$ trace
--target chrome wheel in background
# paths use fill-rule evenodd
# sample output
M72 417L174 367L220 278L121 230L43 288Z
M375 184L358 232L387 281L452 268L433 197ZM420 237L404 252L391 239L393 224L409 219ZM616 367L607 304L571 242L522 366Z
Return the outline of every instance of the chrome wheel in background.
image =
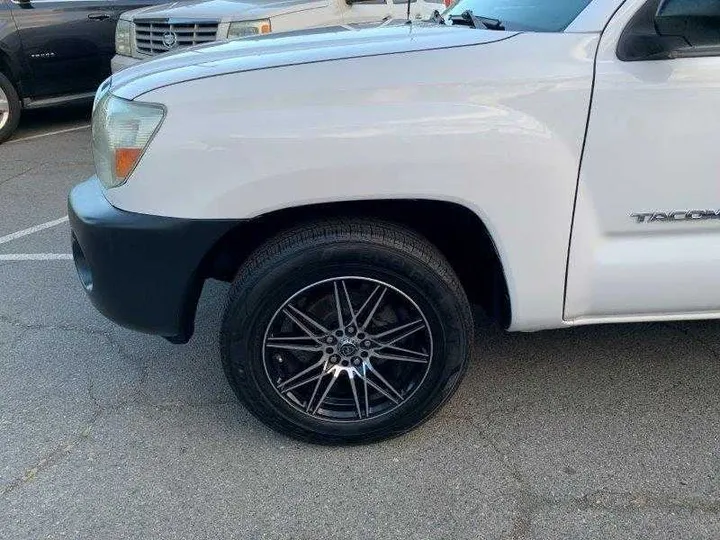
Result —
M4 90L0 86L0 130L2 130L8 122L10 117L10 106L8 97Z
M0 72L0 143L10 138L18 126L21 112L21 103L17 92L12 82L7 76Z

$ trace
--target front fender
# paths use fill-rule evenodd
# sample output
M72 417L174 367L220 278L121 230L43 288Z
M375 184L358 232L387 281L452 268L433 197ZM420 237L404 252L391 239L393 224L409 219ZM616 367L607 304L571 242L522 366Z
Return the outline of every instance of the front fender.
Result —
M591 92L594 53L599 36L571 34L524 34L505 41L483 45L317 63L206 78L156 90L141 97L145 101L164 103L169 110L165 123L128 183L107 193L112 204L131 211L175 217L249 219L279 209L308 204L367 199L430 199L454 202L469 208L483 220L497 247L507 277L513 316L511 330L530 330L561 326L567 254L577 176Z

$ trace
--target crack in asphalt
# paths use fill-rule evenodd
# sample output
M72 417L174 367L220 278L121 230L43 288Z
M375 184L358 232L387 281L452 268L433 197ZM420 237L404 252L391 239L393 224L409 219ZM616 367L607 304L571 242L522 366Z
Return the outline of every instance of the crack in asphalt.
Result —
M86 358L84 365L87 392L94 409L90 421L73 437L59 445L33 465L26 468L22 475L12 480L0 490L0 496L8 495L22 485L35 479L41 472L58 463L68 456L83 442L89 438L92 429L101 417L111 412L141 407L152 407L160 411L187 408L213 407L237 404L236 400L183 401L175 402L153 402L144 390L149 374L147 363L136 358L128 352L123 347L111 334L103 330L64 324L46 324L21 320L7 315L0 314L0 322L22 329L20 333L12 342L14 347L30 331L42 331L46 330L74 332L94 337L100 336L106 340L111 348L123 358L131 363L140 367L140 376L134 387L134 391L130 391L120 400L111 405L104 405L96 395L90 360ZM131 400L141 397L142 401Z
M522 540L530 537L534 517L543 508L559 508L578 511L639 512L650 509L669 512L678 511L698 511L715 515L720 514L720 500L697 497L683 497L647 492L618 492L599 490L574 498L551 498L540 495L533 490L530 482L523 474L520 465L503 451L501 443L485 429L480 433L501 460L502 466L519 487L509 493L516 501L516 509L512 522L511 539ZM132 363L140 366L141 372L134 392L129 392L124 399L111 406L102 404L96 395L90 360L85 360L86 389L94 409L90 420L72 437L59 445L2 488L0 496L6 496L25 484L34 480L46 470L60 463L89 439L93 428L102 417L110 413L142 407L151 407L160 411L176 410L182 408L216 407L237 404L235 399L224 400L152 402L143 390L149 377L148 365L131 354L107 331L67 324L47 324L25 321L6 315L0 315L0 321L23 330L13 342L17 344L30 330L50 330L75 332L94 337L102 336L118 354ZM720 355L712 346L685 328L667 324L701 345L719 360ZM495 423L494 418L498 413L507 412L508 407L497 407L484 412L486 427ZM139 397L146 398L141 401L128 401ZM460 415L461 420L469 420L466 416ZM455 413L449 417L459 417Z
M0 321L17 328L21 328L25 332L32 330L47 330L73 332L95 337L100 336L107 340L110 346L125 360L131 363L137 363L141 370L140 379L138 386L141 387L145 384L148 376L148 369L145 362L140 362L130 353L107 331L99 329L66 324L48 324L25 321L5 314L0 314ZM90 369L89 364L85 368Z
M653 509L669 511L681 510L700 511L711 514L720 514L720 499L705 500L699 497L678 497L647 492L619 492L599 490L571 501L571 505L575 506L577 510L585 510L598 509L616 511L630 511L642 509Z
M93 403L95 409L89 422L71 439L62 443L32 466L26 468L22 476L17 477L4 487L0 493L1 497L7 495L22 485L35 479L40 472L61 461L73 451L80 443L89 438L90 431L100 417L104 409L94 392L94 384L89 360L85 360L85 366L87 391L90 399ZM23 336L33 330L63 330L83 333L89 335L96 335L100 334L108 340L111 345L115 345L119 354L122 354L119 349L110 336L103 332L60 325L43 325L36 323L30 323L13 318L6 315L0 315L0 322L22 329L20 336L15 340L15 344L21 341Z
M88 423L71 439L62 443L32 466L25 469L23 475L12 480L0 491L0 496L6 496L21 486L35 479L39 473L52 466L62 461L62 459L71 454L74 449L81 443L88 439L92 428L101 416L101 411L99 408L93 415Z
M542 498L532 490L530 483L522 473L518 464L507 454L501 451L500 444L487 430L483 430L482 435L488 442L490 446L501 459L503 467L517 483L520 488L518 492L513 494L516 499L516 508L512 522L511 540L520 540L527 537L530 533L532 521L532 517L539 507L539 503ZM486 423L489 425L493 423L492 417L496 414L497 410L491 410L486 412L485 417Z
M10 181L20 177L36 169L42 165L43 164L39 164L32 166L27 169L22 171L7 178L0 180L0 186L4 185L5 184Z
M0 490L0 496L6 496L23 485L35 480L40 473L53 466L59 464L83 443L89 440L93 428L101 418L111 413L117 413L123 411L129 411L134 409L151 407L159 411L167 411L180 409L214 407L237 404L237 402L232 400L225 401L217 400L210 400L206 402L180 402L169 404L157 404L140 402L134 403L123 402L112 406L104 406L100 404L92 397L95 407L95 411L90 419L76 435L58 446L31 466L25 468L25 472L20 476L12 480ZM88 385L88 392L92 391Z
M91 419L75 437L61 444L31 467L26 468L26 472L21 476L11 481L8 485L4 487L0 495L5 496L22 485L32 480L41 472L60 461L71 453L80 443L89 438L90 431L106 409L95 394L94 384L90 360L86 359L84 363L86 379L86 386L88 395L94 406L94 410ZM109 333L101 330L78 327L71 325L51 325L24 321L5 315L0 315L0 322L22 329L21 335L26 335L29 331L40 330L69 331L95 337L100 336L107 340L110 346L121 356L129 360L134 360ZM143 364L140 381L143 382L144 364ZM19 342L21 338L14 342Z
M679 497L671 495L648 492L615 492L601 489L575 498L550 498L539 494L532 489L530 481L524 476L519 465L506 453L502 451L500 443L485 429L496 422L492 419L495 415L509 410L516 411L517 407L498 407L484 412L485 426L480 433L501 460L501 465L520 488L509 493L517 501L510 536L511 540L523 540L531 538L533 518L541 510L547 508L556 508L580 511L596 510L616 513L649 510L659 510L667 512L682 511L698 511L715 515L720 515L720 499L693 497ZM699 342L709 349L714 357L720 359L720 355L709 345L698 338ZM462 415L451 414L448 416L472 421L478 418ZM692 338L696 336L687 335Z
M111 334L107 331L95 328L82 327L68 324L49 324L26 321L0 313L0 322L22 329L22 333L12 342L17 344L28 331L37 330L45 330L74 332L94 337L100 336L106 340L112 349L116 351L122 359L138 367L140 371L139 379L135 384L136 388L134 392L128 394L125 401L118 402L118 406L130 404L128 400L139 396L145 399L137 404L156 407L193 406L222 405L237 403L235 399L223 400L193 401L175 401L169 402L153 401L145 389L149 376L150 369L146 361L136 357L125 349L123 345ZM86 360L85 364L86 376L92 385L91 365ZM91 392L91 399L101 408L109 408L100 404L95 396Z
M520 467L509 455L502 451L499 442L488 432L487 427L495 424L494 417L500 413L516 413L518 409L517 403L509 406L486 409L484 416L485 422L481 434L501 460L502 466L519 486L519 490L510 494L516 499L516 508L510 536L513 540L522 540L531 537L533 518L542 509L552 507L579 511L596 510L614 512L625 512L640 511L649 509L670 512L683 510L688 511L698 511L715 515L720 514L720 499L707 499L699 497L683 497L645 492L618 492L599 490L576 498L554 499L540 495L533 490L530 483L523 475ZM663 323L697 343L714 358L720 361L720 353L710 344L689 329L673 322ZM477 422L477 416L451 413L449 417L456 417L465 421Z
M541 496L522 489L519 494L514 494L517 500L517 514L513 522L513 527L510 538L514 540L525 540L533 537L532 532L533 517L542 510L552 508L574 511L600 511L614 514L625 513L640 513L647 510L658 510L668 514L680 511L697 512L714 515L720 515L720 500L707 500L697 497L690 497L682 498L654 493L638 492L617 492L601 490L575 498L563 499L554 499Z

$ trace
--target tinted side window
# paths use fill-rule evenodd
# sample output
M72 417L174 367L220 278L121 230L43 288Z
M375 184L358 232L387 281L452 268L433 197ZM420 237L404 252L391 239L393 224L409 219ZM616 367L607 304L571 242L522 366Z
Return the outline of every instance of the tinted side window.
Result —
M658 33L663 36L681 36L692 46L699 47L720 44L720 0L666 0L661 2L655 18L655 26Z
M646 61L698 56L720 56L720 0L649 0L634 16L625 29L617 46L617 56L621 61Z

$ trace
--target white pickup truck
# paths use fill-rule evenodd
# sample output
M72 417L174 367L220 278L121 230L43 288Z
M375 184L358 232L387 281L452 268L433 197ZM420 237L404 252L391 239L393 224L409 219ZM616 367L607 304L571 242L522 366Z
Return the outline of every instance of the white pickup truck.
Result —
M218 40L233 39L248 36L350 24L379 22L385 19L428 19L436 10L442 11L446 8L442 0L410 0L405 0L184 0L167 4L145 7L123 13L117 24L115 45L116 53L111 62L112 73L163 53Z
M594 323L720 318L720 2L715 0L460 0L434 23L394 24L380 28L245 39L198 48L145 63L117 74L98 90L93 118L93 141L97 175L73 189L69 202L73 249L80 280L98 310L123 325L183 343L191 336L199 292L208 277L232 281L220 336L222 363L238 398L263 422L294 437L325 444L370 442L404 433L428 418L455 390L471 357L474 335L470 303L476 303L509 331L531 331Z

